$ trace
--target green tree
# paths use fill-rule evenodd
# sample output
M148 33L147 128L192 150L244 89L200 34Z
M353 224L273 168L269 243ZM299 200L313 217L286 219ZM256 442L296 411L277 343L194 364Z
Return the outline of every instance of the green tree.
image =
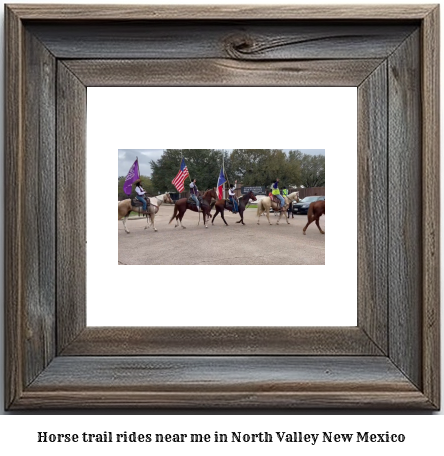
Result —
M304 185L306 187L325 187L325 156L321 155L317 155L313 156L311 155L303 154L301 161L301 180L300 185Z
M234 149L230 156L230 166L235 177L245 185L270 185L267 183L268 177L267 165L271 151L267 149Z
M269 188L271 184L275 182L276 178L280 179L281 186L288 186L296 185L300 179L301 169L301 158L302 154L298 151L290 151L289 155L280 149L234 149L230 158L233 172L240 181L245 185L265 186Z

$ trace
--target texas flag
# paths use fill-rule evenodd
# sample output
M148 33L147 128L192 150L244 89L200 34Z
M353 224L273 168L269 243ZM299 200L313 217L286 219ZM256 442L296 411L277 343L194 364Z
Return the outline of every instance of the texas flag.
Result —
M224 175L223 168L221 168L220 174L218 180L217 186L218 190L218 198L221 199L223 198L223 186L226 181L226 179Z

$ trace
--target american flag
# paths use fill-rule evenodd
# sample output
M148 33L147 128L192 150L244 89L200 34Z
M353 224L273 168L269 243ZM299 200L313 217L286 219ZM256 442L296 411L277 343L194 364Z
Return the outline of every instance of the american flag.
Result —
M189 176L189 173L187 167L183 158L182 159L180 169L178 173L172 183L180 193L184 191L184 183L185 179Z

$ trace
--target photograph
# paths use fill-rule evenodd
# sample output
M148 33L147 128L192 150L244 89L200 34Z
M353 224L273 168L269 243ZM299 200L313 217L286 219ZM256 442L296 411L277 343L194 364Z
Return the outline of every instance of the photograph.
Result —
M118 265L212 265L325 265L325 149L297 149L118 149L118 246Z

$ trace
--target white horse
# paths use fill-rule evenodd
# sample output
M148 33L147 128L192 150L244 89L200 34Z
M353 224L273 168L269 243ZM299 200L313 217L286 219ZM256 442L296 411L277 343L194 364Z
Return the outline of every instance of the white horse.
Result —
M270 225L273 225L270 221L269 215L270 207L272 207L274 211L280 211L280 205L272 202L270 197L265 197L258 202L257 212L258 220L257 224L260 225L260 216L264 211ZM285 202L283 209L278 218L277 225L278 225L283 213L284 213L287 224L291 224L288 220L287 214L287 210L291 202L294 201L299 202L299 192L294 192L284 198Z
M154 221L160 206L164 203L168 203L173 204L172 200L169 193L167 193L157 196L149 198L150 204L147 208L147 212L145 213L142 212L142 207L132 207L132 199L127 199L119 202L118 207L118 220L122 219L126 234L129 234L130 232L127 228L126 221L132 211L142 213L147 216L147 225L145 229L152 226L155 232L157 232Z

